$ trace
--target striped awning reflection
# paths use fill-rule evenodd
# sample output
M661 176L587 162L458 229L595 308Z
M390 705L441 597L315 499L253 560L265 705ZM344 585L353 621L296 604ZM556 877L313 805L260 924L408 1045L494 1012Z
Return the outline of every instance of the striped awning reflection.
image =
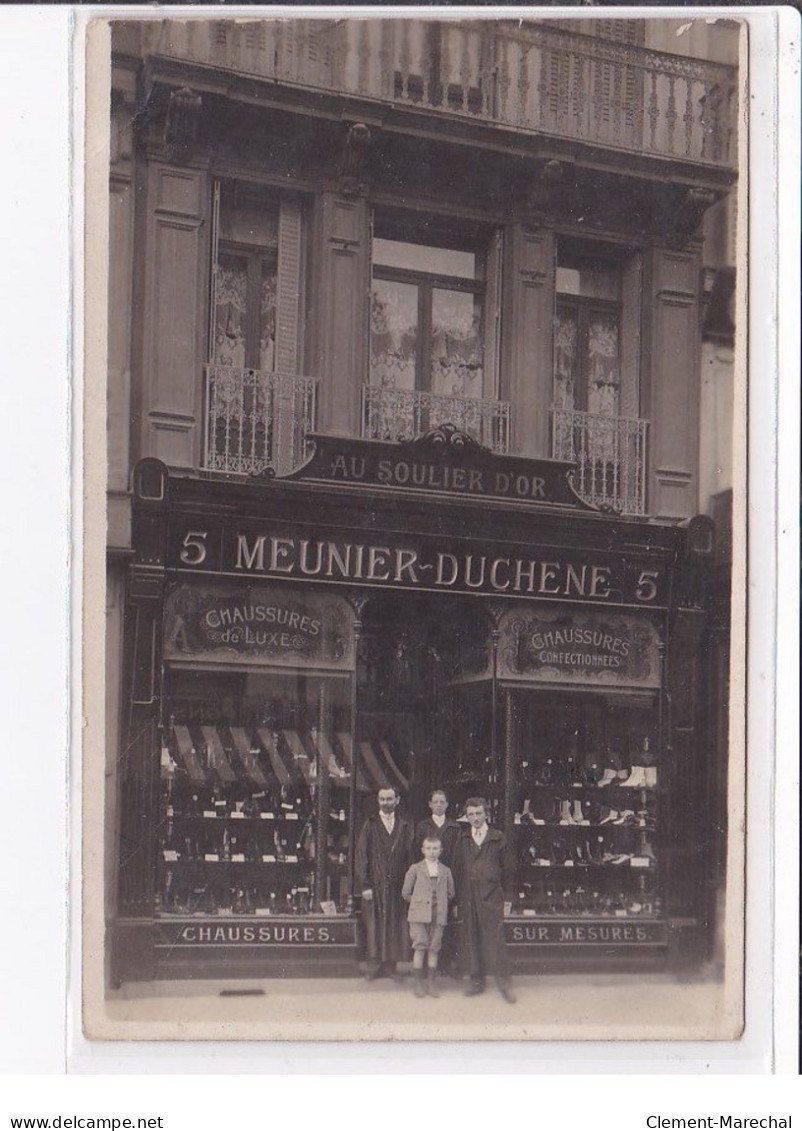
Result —
M351 734L343 731L331 736L316 731L302 732L291 729L272 730L265 727L250 729L238 726L177 724L170 727L169 744L175 761L195 784L220 780L225 784L244 781L260 788L311 786L317 785L319 767L325 767L332 785L349 788L353 765L353 743ZM370 792L391 787L405 791L408 783L387 741L372 742L361 740L359 744L359 765L357 771L357 789Z

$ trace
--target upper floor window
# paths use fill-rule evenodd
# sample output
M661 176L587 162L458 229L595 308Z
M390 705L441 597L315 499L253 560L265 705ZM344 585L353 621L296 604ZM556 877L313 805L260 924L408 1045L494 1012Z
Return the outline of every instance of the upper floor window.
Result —
M303 212L297 197L280 195L258 186L227 181L214 183L212 238L212 261L206 390L205 466L208 470L250 475L270 467L282 474L302 462L307 450L306 434L315 427L316 382L300 375L303 310Z
M215 186L215 220L212 299L209 351L210 362L238 369L254 369L264 372L297 372L300 344L302 240L302 217L298 201L277 197L257 187L226 182Z
M433 239L428 231L418 240L415 232L406 240L398 229L377 225L372 247L373 271L370 319L370 385L469 398L486 396L494 375L488 374L488 360L494 366L493 350L487 339L493 312L488 320L488 276L497 272L496 252L488 238L467 242L445 232Z
M508 407L497 400L497 362L499 350L501 261L501 234L467 221L456 222L395 212L374 215L368 383L363 394L363 434L377 439L406 440L448 422L495 450L506 450L508 439Z
M560 408L573 408L601 415L616 416L620 414L621 364L622 271L620 262L589 257L568 252L559 257L556 272L556 315L554 357L555 405Z
M633 250L566 238L558 238L556 264L553 387L553 455L576 464L575 486L581 495L592 503L628 513L643 514L645 505L645 448L646 422L640 418L639 386L641 277L641 257Z

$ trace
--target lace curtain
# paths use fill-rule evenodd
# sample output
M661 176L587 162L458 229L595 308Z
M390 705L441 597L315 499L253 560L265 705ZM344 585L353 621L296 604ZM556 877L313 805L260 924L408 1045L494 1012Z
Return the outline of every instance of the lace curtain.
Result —
M370 383L385 388L414 390L416 384L418 288L411 284L378 280L374 280L371 298L370 327Z
M431 389L436 394L472 398L482 396L483 349L481 331L481 306L474 294L436 289L433 293L432 321Z
M248 348L249 318L249 302L257 299L257 294L249 295L248 258L221 254L215 278L215 318L214 325L215 363L235 369L256 368L264 372L274 372L275 366L276 313L277 282L275 265L269 261L262 264L259 294L258 340Z
M576 313L572 312L558 312L555 319L554 344L554 406L560 409L573 409L575 402L576 374L578 359L578 325Z
M271 273L265 264L261 284L260 321L260 340L259 345L260 363L259 368L264 372L273 372L275 368L276 316L277 282L275 274Z
M245 328L248 282L246 261L226 257L225 265L221 257L215 279L215 363L238 369L246 368L246 333Z
M588 332L588 413L603 416L617 416L619 412L620 383L619 348L619 332L618 321L615 315L594 314L589 321Z
M578 383L583 369L586 376L587 412L602 416L618 416L620 409L620 348L618 319L616 315L592 312L588 316L586 330L585 357L580 356L579 316L577 310L559 310L555 319L554 344L554 406L559 409L573 409L577 403Z
M482 395L483 354L480 300L470 293L435 289L432 293L432 325L429 366L430 392L443 396L478 397ZM418 335L418 287L413 284L376 279L371 299L370 383L386 388L414 390L416 386Z

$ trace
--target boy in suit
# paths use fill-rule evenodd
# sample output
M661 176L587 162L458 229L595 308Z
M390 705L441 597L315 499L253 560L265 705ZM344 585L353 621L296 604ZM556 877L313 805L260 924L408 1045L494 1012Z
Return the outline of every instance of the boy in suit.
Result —
M415 830L416 842L419 846L426 837L439 838L442 844L441 862L451 868L457 843L463 827L456 821L447 816L449 800L445 791L438 787L430 792L428 805L430 812L428 816L418 822ZM443 945L439 958L439 974L452 974L459 978L459 964L456 951L456 940L453 932L449 932L444 936Z
M454 880L450 869L439 861L443 844L437 836L425 836L422 845L423 858L407 870L402 890L402 898L409 903L408 920L413 956L414 992L420 999L427 995L425 966L428 958L428 994L433 997L440 997L437 985L437 968L444 930L448 920L448 905L455 895Z

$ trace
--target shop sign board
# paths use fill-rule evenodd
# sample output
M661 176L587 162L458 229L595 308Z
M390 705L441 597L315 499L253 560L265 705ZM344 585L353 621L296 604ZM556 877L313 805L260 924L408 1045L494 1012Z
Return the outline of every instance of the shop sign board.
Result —
M215 922L197 919L155 923L155 949L185 949L208 950L233 947L286 948L301 950L308 948L355 948L357 944L357 925L354 919L256 917L247 922L219 920ZM545 946L554 947L667 945L667 928L664 922L640 922L605 920L565 921L515 917L504 920L505 939L511 947Z
M349 670L353 665L353 611L346 601L333 594L322 594L299 589L283 589L279 586L243 586L234 590L228 587L196 583L174 585L168 592L165 603L164 655L167 660L195 659L220 663L254 662L283 666L300 664L316 668Z
M547 507L595 510L574 492L571 480L574 465L568 462L546 459L541 460L496 454L450 425L443 425L418 439L401 444L323 435L309 436L315 450L311 458L303 467L283 478L290 480L363 488L467 497L476 500L507 500Z
M636 922L619 920L590 920L581 922L537 919L532 918L505 919L504 926L506 942L513 947L540 946L556 947L609 946L643 945L667 946L667 930L665 922L651 921Z
M668 593L668 564L637 552L624 555L601 551L548 547L415 533L345 531L282 521L261 523L233 517L179 515L170 519L167 567L191 573L312 581L319 583L437 592L466 593L567 602L664 608Z
M215 922L197 920L160 922L155 925L155 949L197 948L208 949L227 947L289 947L295 949L318 947L356 947L356 923L354 919L254 917L249 922L220 920Z
M616 687L659 688L661 680L660 637L656 627L646 615L578 611L574 609L552 610L531 614L512 611L503 616L500 628L499 677L529 682L595 684Z

